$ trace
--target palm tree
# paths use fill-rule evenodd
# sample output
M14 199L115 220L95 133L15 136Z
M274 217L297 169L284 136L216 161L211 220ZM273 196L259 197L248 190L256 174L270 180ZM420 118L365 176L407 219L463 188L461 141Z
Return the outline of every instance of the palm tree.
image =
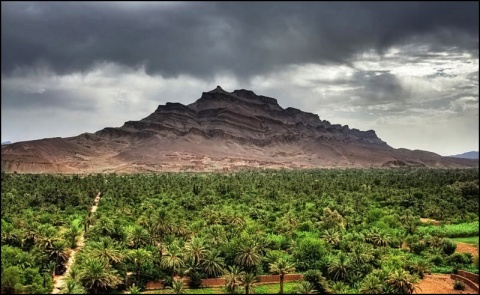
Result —
M254 274L250 273L243 273L243 274L239 276L239 281L240 285L245 287L245 294L250 294L249 291L251 287L254 287L255 283L258 282L258 279Z
M331 290L333 294L352 294L351 291L352 291L348 285L343 282L337 281L332 286Z
M352 247L350 249L349 257L351 261L354 265L360 266L370 262L374 260L373 249L372 245L363 243L354 243Z
M100 241L96 242L92 242L89 246L89 254L91 257L102 258L106 259L110 264L114 265L121 262L124 259L125 255L118 242L114 241L111 237L105 237L100 239Z
M220 216L220 212L212 209L211 208L207 208L202 211L202 215L203 217L210 226L213 225L220 225L222 222L222 216Z
M360 287L360 293L363 294L384 294L384 285L378 277L378 276L372 274L368 274L363 280Z
M94 229L94 233L100 236L109 236L115 233L115 225L113 221L109 218L104 216L97 220L93 228L91 229Z
M331 210L330 208L326 207L323 211L323 215L321 218L321 224L324 229L334 228L335 229L339 231L342 231L345 227L345 221L344 217L337 212L337 210Z
M297 287L296 293L299 294L313 294L317 293L317 290L314 289L314 285L311 283L307 281L302 281Z
M192 258L195 264L199 264L200 262L204 257L207 251L206 249L204 240L202 238L194 237L193 237L189 243L185 246L187 255Z
M111 267L105 259L87 258L81 266L79 273L79 280L85 288L86 288L92 293L97 294L103 290L107 290L109 288L113 288L121 283L122 281L116 270Z
M436 236L430 236L430 237L427 241L428 246L432 247L433 248L441 248L444 242L444 238Z
M148 231L141 226L139 225L135 225L133 226L128 226L125 231L126 231L127 235L127 244L133 248L136 249L147 244L149 239Z
M224 274L225 282L225 286L228 292L231 293L235 293L236 287L238 286L239 282L239 277L243 274L238 267L239 266L233 265L235 266L228 266L228 270L225 270Z
M325 241L335 247L339 245L340 241L340 236L338 232L335 229L331 228L333 229L328 229L324 231L324 233L322 237Z
M372 262L376 258L373 254L373 246L369 244L353 242L350 248L350 252L348 256L350 260L351 264L351 270L357 274L364 275L370 272L372 267L373 267Z
M94 220L94 218L90 211L87 216L84 220L84 232L86 233L88 228L93 224Z
M56 266L56 263L53 261L48 261L48 263L43 266L42 271L43 274L50 274L53 279L55 275ZM44 288L45 286L45 276L44 278Z
M46 225L48 226L40 226L39 229L39 237L37 241L36 242L38 247L47 250L52 248L54 242L60 240L58 236L57 235L57 230L55 227Z
M309 270L304 273L303 280L308 282L312 284L314 289L316 293L326 294L330 294L331 292L327 279L323 276L321 271L316 269L312 269L314 270Z
M18 230L16 230L14 226L3 219L1 219L1 243L2 245L6 244L14 246L17 246L23 242L23 241L20 234Z
M81 234L81 229L77 226L73 224L66 230L65 235L65 236L70 242L70 246L72 249L76 248L76 241L77 237Z
M148 233L148 244L155 244L155 241L159 241L156 237L155 226L156 226L153 218L152 219L153 212L152 214L153 209L149 209L148 211L144 212L144 214L138 218L137 222L138 224L146 229Z
M386 282L390 286L394 289L397 294L411 294L414 292L415 288L414 284L415 280L415 278L413 277L405 271L401 269L397 269L389 275L389 277Z
M280 294L283 294L284 288L283 289L284 281L284 275L288 273L291 273L295 271L295 267L293 263L288 262L288 261L281 258L276 262L272 263L270 263L269 267L271 273L280 275Z
M183 257L179 247L175 244L174 243L167 246L167 252L163 257L162 255L161 266L163 267L171 270L172 272L172 277L176 274L177 274L180 269L184 264Z
M229 216L227 217L228 221L227 222L232 225L235 226L241 227L242 226L245 224L245 218L238 213L236 212L232 215L234 216Z
M190 256L185 262L184 260L183 270L183 274L185 275L189 275L191 279L193 277L191 276L199 275L201 268L200 264L196 263Z
M174 294L185 294L187 293L185 289L184 288L184 284L183 280L178 280L174 279L172 285L171 289L173 290ZM169 286L168 288L170 288Z
M216 277L222 273L223 272L224 262L224 258L220 257L218 252L216 251L208 251L204 258L204 259L201 264L201 266L203 270L208 276L212 277Z
M420 279L423 279L425 275L431 273L430 267L431 267L429 262L422 260L419 261L411 264L407 266L408 271L409 269L410 274L417 274Z
M257 248L251 243L247 243L243 245L242 245L240 249L239 249L235 258L235 262L246 269L250 270L261 262L261 258L257 251Z
M22 242L23 242L23 247L29 248L34 245L37 240L39 237L38 231L39 225L39 223L35 221L31 222L29 222L25 224L24 234ZM3 231L3 227L2 225L2 229Z
M347 255L342 252L329 264L328 268L328 272L332 277L335 281L343 280L347 277L350 266L350 261Z
M66 287L62 293L65 294L86 294L86 293L85 289L76 281L70 279L66 281Z
M222 243L225 242L226 238L226 234L223 226L222 226L218 224L213 224L206 228L206 236L213 246L217 246Z
M379 229L380 228L373 227L366 236L365 239L368 242L374 245L375 246L388 247L390 243L390 236Z
M68 259L68 255L66 242L62 240L55 240L52 245L51 248L47 249L47 251L49 254L51 259L55 260L55 266L56 264L55 270L55 274L57 274L58 270L59 267L63 265L63 263L67 261Z
M165 210L161 210L156 213L154 218L155 222L154 232L155 232L157 238L162 238L166 235L172 232L172 223L170 215L169 216Z
M133 283L131 287L127 290L128 292L128 294L141 294L141 292L140 288L135 285L135 283Z
M136 281L138 282L140 275L141 265L146 261L147 261L152 258L152 253L142 248L141 248L139 249L132 250L128 252L128 256L134 263L136 267Z

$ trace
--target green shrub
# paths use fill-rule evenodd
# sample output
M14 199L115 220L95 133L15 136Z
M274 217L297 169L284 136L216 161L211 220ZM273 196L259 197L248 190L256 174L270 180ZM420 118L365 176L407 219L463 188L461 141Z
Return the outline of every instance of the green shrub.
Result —
M417 235L410 235L405 238L405 242L410 248L411 244L412 244L420 241L420 237Z
M418 242L413 242L410 246L411 251L416 254L421 254L427 247L426 242L422 240Z
M455 253L457 246L456 242L450 239L444 239L443 242L442 248L443 252L447 255L451 255L451 254Z
M141 294L141 289L134 284L128 289L127 290L128 294Z
M288 241L285 236L273 234L268 234L267 233L266 238L267 243L272 250L284 250L288 248Z
M455 280L453 287L456 290L464 290L465 288L465 284L461 281Z
M195 271L196 272L192 272L190 275L189 287L192 288L200 288L201 286L202 281L202 277L200 273Z
M455 237L466 237L478 235L479 221L475 221L473 222L464 223L456 224L452 224L440 226L424 226L418 227L418 232L423 235L428 234L433 236L448 237L452 238Z
M321 271L316 269L312 270L309 270L304 273L304 278L303 276L304 281L311 283L316 291L321 294L326 293L329 291L328 283L325 277L323 277Z
M407 266L407 269L412 275L417 274L421 280L422 279L423 279L425 274L427 274L431 273L430 267L429 263L428 263L424 261L418 261L417 263L411 264Z
M298 244L293 253L293 255L297 262L297 267L298 271L306 271L306 270L318 268L318 264L323 261L328 254L327 245L321 240L317 238L313 237L305 237L298 242Z
M444 264L445 263L445 259L441 256L443 255L435 254L436 255L431 255L428 261L434 265L439 266Z
M313 223L309 220L304 222L303 222L299 225L298 230L303 231L313 231L315 227Z
M18 290L19 286L17 285L23 286L19 283L21 282L22 272L20 268L16 266L12 266L4 270L1 275L1 285L3 290L7 293L13 293Z
M168 287L172 287L173 285L173 280L171 276L166 276L164 280L164 288Z
M447 257L447 261L450 265L461 264L470 264L472 261L471 253L469 256L468 254L470 253L455 253Z
M449 266L432 266L431 271L433 273L448 274L452 274L453 272L453 268Z

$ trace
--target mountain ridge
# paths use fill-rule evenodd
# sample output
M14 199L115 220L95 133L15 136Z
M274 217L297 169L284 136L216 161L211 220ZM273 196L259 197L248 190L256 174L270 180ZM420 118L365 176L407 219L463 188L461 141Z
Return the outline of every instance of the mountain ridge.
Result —
M139 121L126 121L121 127L107 127L93 133L87 133L65 138L53 138L15 143L2 146L2 170L10 172L56 173L139 172L174 171L229 171L241 168L315 168L354 167L358 168L373 167L418 167L461 168L478 166L478 161L445 157L426 151L413 151L405 149L394 149L376 135L374 130L361 131L346 125L332 124L315 114L288 107L283 109L275 98L259 95L250 90L241 89L228 92L219 87L203 93L200 98L187 105L171 102L158 106L154 112Z
M479 152L477 151L471 151L467 152L459 154L448 156L451 157L459 158L472 159L479 159Z

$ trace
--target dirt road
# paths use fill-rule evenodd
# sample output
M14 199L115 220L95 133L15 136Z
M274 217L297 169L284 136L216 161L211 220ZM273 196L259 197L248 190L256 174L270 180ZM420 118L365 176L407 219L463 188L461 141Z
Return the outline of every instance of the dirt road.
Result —
M75 261L75 258L78 252L83 248L84 244L84 231L79 237L76 249L70 249L69 258L65 265L66 269L65 273L62 275L54 276L54 288L51 294L59 294L64 287L66 278L71 268ZM100 198L101 193L99 191L94 201L94 203L90 211L92 214L97 211L99 200L100 202L101 196Z

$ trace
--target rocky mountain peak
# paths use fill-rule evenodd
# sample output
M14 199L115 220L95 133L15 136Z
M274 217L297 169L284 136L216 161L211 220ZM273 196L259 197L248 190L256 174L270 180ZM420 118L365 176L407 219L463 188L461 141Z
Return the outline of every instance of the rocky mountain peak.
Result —
M278 110L279 111L284 109L279 106L277 99L273 98L255 94L253 91L244 89L238 89L231 92L226 91L219 86L216 87L216 88L210 91L202 93L202 97L194 103L188 106L195 108L199 105L204 105L205 101L206 100L210 102L215 101L220 101L237 104L246 104L267 105L267 108Z
M478 161L445 157L426 152L412 151L401 149L396 150L378 138L374 130L362 131L345 125L335 124L320 119L318 115L290 107L284 108L279 106L276 99L256 94L251 90L241 89L228 92L218 86L211 91L203 92L201 97L192 104L168 103L161 105L150 115L140 121L128 121L119 128L108 127L94 133L68 138L55 138L2 145L2 167L5 171L42 172L104 172L125 171L129 172L146 171L176 171L187 169L212 171L236 169L240 167L301 168L328 167L388 167L392 166L467 167L478 167Z
M210 93L216 93L229 94L228 92L223 89L222 88L221 86L217 86L216 88L210 91L207 92Z
M233 93L234 94L240 97L250 99L256 99L259 97L252 91L244 89L239 89L241 90L234 90Z

